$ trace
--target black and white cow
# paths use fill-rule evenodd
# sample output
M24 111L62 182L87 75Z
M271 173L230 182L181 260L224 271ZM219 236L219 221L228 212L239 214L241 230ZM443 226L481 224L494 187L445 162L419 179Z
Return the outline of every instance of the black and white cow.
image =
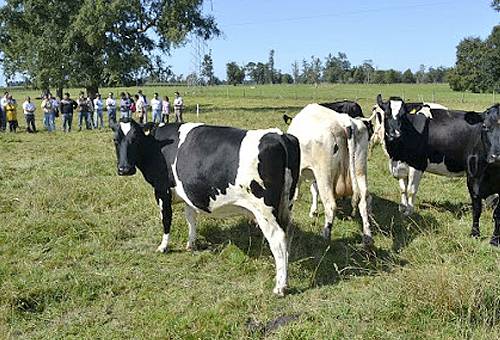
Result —
M299 144L296 138L277 129L259 130L245 130L234 128L191 123L181 124L169 124L148 131L132 120L122 120L115 128L115 140L118 163L118 175L134 175L136 167L142 172L147 182L154 187L156 198L160 207L164 230L163 240L157 250L163 252L167 250L172 215L171 204L171 188L176 197L186 203L185 215L189 226L189 237L186 249L193 249L196 236L196 218L199 213L206 213L213 217L221 217L237 214L244 214L254 218L268 241L276 263L276 285L273 292L283 296L287 283L288 253L287 249L286 230L290 222L290 213L299 172L300 156Z
M330 239L332 226L336 211L336 197L352 197L353 214L358 207L363 223L363 240L366 245L371 245L373 241L370 226L369 215L371 198L368 192L367 183L367 155L369 136L364 120L351 118L349 115L337 112L322 105L316 104L309 104L296 115L291 122L288 133L295 135L299 139L301 151L301 179L309 179L313 180L310 190L313 198L310 213L312 217L317 210L318 194L321 199L325 210L325 225L323 231L323 235L326 239Z
M398 209L405 215L411 215L414 210L414 204L422 173L404 162L393 159L388 153L385 141L385 116L384 111L376 103L373 108L373 113L376 117L375 122L374 133L371 139L371 146L380 143L384 152L389 158L389 171L394 178L398 179L401 195L401 202ZM406 110L411 114L422 114L432 119L431 113L429 109L438 109L447 110L448 108L442 105L434 103L404 103Z
M479 236L479 219L482 207L481 200L500 192L500 115L498 103L482 113L424 108L431 115L418 113L420 109L416 110L418 114L411 114L409 109L400 98L392 97L387 102L383 102L380 94L377 98L377 103L385 114L385 140L387 151L392 159L404 162L417 171L410 194L416 193L421 175L425 171L448 176L459 176L466 174L468 187L473 206L473 220L471 236ZM500 241L500 204L494 209L495 229L490 243L498 247Z

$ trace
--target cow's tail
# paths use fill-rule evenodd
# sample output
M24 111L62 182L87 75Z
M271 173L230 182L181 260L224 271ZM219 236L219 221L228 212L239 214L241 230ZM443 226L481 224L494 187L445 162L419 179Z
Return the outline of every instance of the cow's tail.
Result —
M293 204L293 199L299 178L300 166L300 145L298 139L294 136L290 134L283 134L282 138L285 154L285 160L284 174L283 172L284 180L279 207L278 218L278 223L283 228L288 228L291 221L291 212Z
M349 166L349 172L351 183L352 191L353 193L352 198L352 202L356 202L359 201L360 193L359 185L358 184L356 174L356 160L357 162L356 156L357 152L356 147L357 149L356 140L357 130L356 125L351 123L350 126L346 127L347 141L348 148Z

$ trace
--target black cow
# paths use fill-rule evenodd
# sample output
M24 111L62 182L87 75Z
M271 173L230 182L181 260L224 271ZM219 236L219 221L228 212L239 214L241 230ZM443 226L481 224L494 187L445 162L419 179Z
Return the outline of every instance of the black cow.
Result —
M364 117L361 106L357 103L353 101L345 100L344 101L340 101L328 103L320 103L319 105L323 106L327 108L335 111L341 113L345 113L349 115L349 116L353 118L360 117Z
M491 195L500 193L500 118L498 103L482 113L436 109L432 109L424 105L420 108L407 107L401 98L391 97L388 102L383 102L380 94L377 98L377 103L384 112L384 124L386 149L392 159L405 163L416 170L413 179L411 194L416 194L421 176L424 171L428 171L438 174L449 176L467 175L467 182L473 205L473 215L472 236L479 236L479 219L481 212L481 200ZM492 245L498 246L500 239L500 205L498 203L494 212L495 228L491 241ZM416 111L413 115L410 111Z
M300 160L300 148L296 138L277 129L259 130L245 130L234 128L190 123L182 124L169 124L150 130L144 128L132 120L122 120L115 128L115 140L118 162L118 175L134 175L136 166L142 172L147 182L154 187L156 197L161 209L164 232L163 239L157 251L166 252L168 244L172 212L171 207L171 188L177 197L186 203L185 215L189 226L189 238L186 249L193 249L196 236L196 216L201 213L222 217L235 214L246 214L254 217L269 243L276 262L276 285L274 292L279 295L283 295L286 288L288 257L285 231L289 224L293 198L298 179Z

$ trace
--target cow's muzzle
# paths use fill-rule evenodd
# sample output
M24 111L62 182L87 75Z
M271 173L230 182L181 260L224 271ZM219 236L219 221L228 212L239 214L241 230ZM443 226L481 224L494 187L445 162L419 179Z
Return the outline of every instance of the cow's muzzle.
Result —
M119 176L131 176L135 174L136 172L136 168L134 167L118 167L118 171L117 171Z

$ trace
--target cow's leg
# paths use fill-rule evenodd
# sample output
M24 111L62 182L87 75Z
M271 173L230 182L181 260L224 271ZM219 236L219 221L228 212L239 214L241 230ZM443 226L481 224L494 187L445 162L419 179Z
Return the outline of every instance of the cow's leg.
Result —
M316 181L313 181L310 187L310 191L312 196L312 201L309 214L309 217L313 218L317 212L318 206L318 187Z
M414 210L414 205L419 186L422 176L423 172L411 167L409 169L408 181L407 192L407 198L408 198L406 211L403 213L408 216L412 214Z
M482 211L482 200L478 193L478 186L471 177L467 179L467 184L472 203L473 213L473 219L471 231L470 235L473 237L479 237L480 233L479 222Z
M287 277L288 257L286 235L282 227L278 223L275 217L272 213L269 207L256 207L251 209L259 226L268 242L275 260L276 270L276 284L273 292L280 296L284 296L287 285Z
M494 246L500 246L500 202L498 202L493 214L494 220L495 225L493 235L491 239L490 244Z
M325 225L322 234L325 239L330 240L331 238L331 231L333 224L337 207L336 204L334 192L336 184L330 169L321 171L321 170L314 173L317 184L319 191L320 198L322 202L324 207L325 221Z
M366 246L370 246L373 244L373 240L370 225L369 217L369 213L371 210L371 197L368 191L367 184L367 180L365 175L357 175L356 179L358 184L359 192L359 198L358 209L362 219L363 227L363 242ZM355 209L355 207L352 208Z
M196 234L196 222L197 212L191 207L187 205L185 207L185 216L188 224L189 230L188 237L188 241L186 245L186 250L190 251L194 249L195 248Z
M155 190L156 199L160 209L160 216L162 220L163 228L163 237L161 243L156 250L159 252L166 252L168 248L169 236L171 227L172 217L172 209L171 204L172 198L170 188L166 192L160 191Z
M399 206L399 211L403 213L405 213L407 209L408 205L407 195L408 179L407 177L403 177L398 179L401 195L401 202Z

